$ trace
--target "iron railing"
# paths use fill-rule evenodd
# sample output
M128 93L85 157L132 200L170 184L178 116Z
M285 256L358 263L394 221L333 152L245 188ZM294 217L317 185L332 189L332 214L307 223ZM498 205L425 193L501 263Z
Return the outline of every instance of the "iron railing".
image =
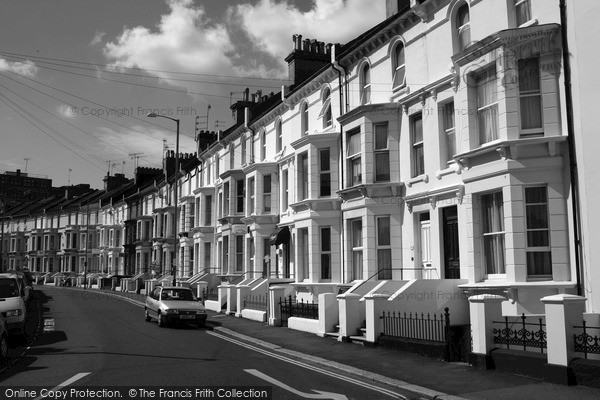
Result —
M259 295L255 296L249 295L244 298L243 305L243 309L248 309L262 311L267 311L267 296Z
M524 352L528 347L533 348L539 348L542 355L547 347L545 325L541 316L537 323L532 323L526 322L527 316L523 313L521 317L517 317L522 321L509 321L509 317L505 316L503 321L492 321L492 323L501 326L493 329L494 339L494 343L506 345L507 350L512 346L522 346ZM527 328L531 326L537 327L531 330Z
M584 319L581 326L574 326L575 329L582 329L582 333L578 335L579 334L574 333L574 352L583 352L586 360L589 354L600 354L600 337L597 335L591 335L587 333L588 329L600 330L600 327L594 327L586 325L586 320Z
M213 289L208 289L203 291L203 300L213 300L215 301L219 299L218 294L218 288L211 288Z
M448 338L448 329L450 325L449 308L445 308L443 312L439 314L433 313L407 313L384 311L382 316L380 317L383 321L383 329L382 334L384 335L406 339L412 339L446 343Z
M281 297L279 302L281 318L281 324L282 326L287 324L287 319L291 317L296 317L310 319L319 319L319 310L318 303L302 301L298 302L295 297L290 296L282 298Z

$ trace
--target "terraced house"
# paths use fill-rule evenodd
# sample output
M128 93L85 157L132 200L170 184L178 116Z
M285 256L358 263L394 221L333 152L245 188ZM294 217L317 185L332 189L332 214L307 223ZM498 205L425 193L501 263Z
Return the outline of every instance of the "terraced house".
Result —
M445 358L468 360L475 365L502 364L518 344L518 361L538 362L540 374L565 382L572 359L593 353L571 341L584 317L600 330L600 316L582 294L591 294L595 283L590 267L580 268L580 228L574 170L569 77L564 2L539 0L387 0L387 19L347 44L329 44L294 34L288 58L289 82L279 94L244 93L244 98L231 106L236 123L224 132L199 132L197 155L182 155L185 172L174 174L172 152L165 155L165 174L139 170L137 180L88 198L97 219L79 219L87 200L81 198L76 216L57 211L57 224L47 223L49 245L54 240L62 271L81 271L81 229L82 223L93 226L97 237L89 264L102 273L127 276L112 288L141 291L172 280L196 288L209 309L346 340L441 350ZM10 222L9 235L17 252L19 239L35 252L39 243L37 217ZM29 258L32 271L58 271L54 268ZM532 350L545 355L532 361ZM577 64L586 73L590 65Z

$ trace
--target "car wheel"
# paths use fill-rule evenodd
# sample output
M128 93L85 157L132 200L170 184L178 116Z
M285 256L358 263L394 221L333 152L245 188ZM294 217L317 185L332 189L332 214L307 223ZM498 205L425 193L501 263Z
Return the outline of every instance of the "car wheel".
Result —
M157 317L157 325L160 327L164 327L165 325L165 321L162 313L159 310Z
M0 337L0 360L4 360L7 358L8 352L8 347L7 338L5 334Z
M151 321L151 319L148 309L145 309L145 321L147 322Z

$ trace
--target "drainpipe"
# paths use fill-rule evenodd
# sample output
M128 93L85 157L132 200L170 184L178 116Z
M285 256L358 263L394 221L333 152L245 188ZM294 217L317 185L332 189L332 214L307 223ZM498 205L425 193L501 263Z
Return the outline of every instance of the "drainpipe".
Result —
M342 80L342 76L346 77L346 69L340 65L336 58L336 50L338 46L334 45L331 50L331 63L333 68L337 71L338 75L339 102L340 116L344 115L344 104L343 100L345 91ZM341 245L341 260L342 274L341 278L342 282L345 281L345 237L344 224L343 211L341 211L339 221L340 219ZM339 148L341 161L340 164L340 188L343 189L344 175L343 146L343 127L340 122L340 129ZM347 101L346 103L346 111L348 108ZM346 100L347 98L347 92L346 95Z
M579 196L579 186L574 133L573 107L573 103L571 83L571 71L567 33L567 13L565 0L560 0L561 35L562 43L562 51L564 70L565 99L566 105L567 129L568 133L567 140L569 152L570 166L570 175L572 191L573 225L574 223L574 252L577 286L577 295L582 296L581 247L581 222Z

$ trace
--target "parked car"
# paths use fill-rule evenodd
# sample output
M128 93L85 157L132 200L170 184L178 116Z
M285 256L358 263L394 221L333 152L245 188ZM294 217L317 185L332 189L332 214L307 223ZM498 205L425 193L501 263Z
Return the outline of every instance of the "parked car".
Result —
M0 276L0 312L5 319L7 328L10 334L14 333L23 337L25 334L25 324L27 311L26 304L26 294L25 287L17 274L9 273L2 273Z
M167 287L157 286L146 299L145 308L145 318L147 322L155 318L159 327L163 327L168 324L173 323L187 323L191 322L196 324L198 328L204 327L206 322L207 316L206 310L202 303L197 299L192 289L181 287Z

